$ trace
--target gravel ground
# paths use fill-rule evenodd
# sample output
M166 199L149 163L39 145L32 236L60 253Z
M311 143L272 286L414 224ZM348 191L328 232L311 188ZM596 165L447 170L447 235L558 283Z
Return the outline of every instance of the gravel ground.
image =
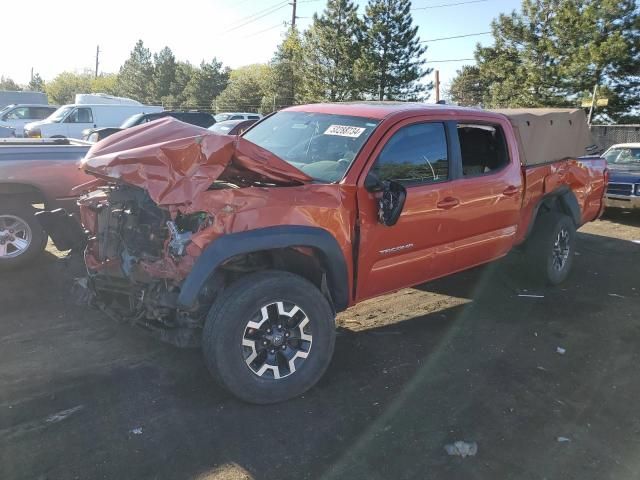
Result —
M511 259L362 303L340 315L335 358L320 384L301 398L275 406L259 407L239 403L211 381L198 350L180 350L157 342L138 329L114 323L99 312L72 304L69 293L71 279L83 271L77 260L66 261L51 247L42 259L25 270L0 275L0 479L118 479L301 478L592 479L634 479L640 477L640 375L636 366L640 350L640 243L640 213L617 213L580 229L573 275L558 289L530 286ZM468 458L448 457L443 445L459 440L476 441L478 454Z

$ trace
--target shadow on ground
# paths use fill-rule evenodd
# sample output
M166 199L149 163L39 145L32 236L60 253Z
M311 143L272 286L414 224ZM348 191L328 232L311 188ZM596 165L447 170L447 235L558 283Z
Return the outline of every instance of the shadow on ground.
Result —
M71 278L83 271L78 261L65 262L51 255L24 271L0 275L0 479L132 478L319 478L466 478L573 479L637 478L640 473L640 417L637 406L640 384L636 367L640 340L638 273L630 265L640 265L640 246L629 241L580 233L574 274L562 288L550 289L516 282L511 261L418 286L415 295L406 294L407 310L426 295L454 297L467 302L386 325L358 329L340 328L333 362L320 384L301 398L276 406L258 407L238 402L212 383L198 351L176 349L156 342L140 330L110 321L97 312L71 304L68 293ZM478 441L479 455L465 459L447 457L443 445L456 440ZM525 290L544 298L518 297ZM556 353L557 346L566 349L564 356ZM557 442L557 437L570 438L570 442ZM342 325L349 325L349 311Z

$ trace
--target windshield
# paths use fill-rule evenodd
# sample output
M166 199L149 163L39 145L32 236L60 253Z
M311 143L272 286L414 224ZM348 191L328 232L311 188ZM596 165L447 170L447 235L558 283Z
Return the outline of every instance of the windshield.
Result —
M605 153L604 157L609 164L622 165L640 165L640 148L612 148Z
M58 123L62 121L70 111L71 111L76 107L70 106L64 106L59 108L49 116L46 120L54 123Z
M9 110L15 106L16 105L11 104L6 106L1 109L0 110L0 116L5 113Z
M220 122L228 120L231 116L231 114L218 114L214 116L214 119L217 121L215 122Z
M128 128L137 125L139 121L144 114L140 113L139 114L135 114L125 120L119 127L123 129Z
M259 123L245 134L244 138L271 152L315 179L327 183L339 181L344 175L362 146L378 124L377 120L359 117L318 113L284 111L277 113Z

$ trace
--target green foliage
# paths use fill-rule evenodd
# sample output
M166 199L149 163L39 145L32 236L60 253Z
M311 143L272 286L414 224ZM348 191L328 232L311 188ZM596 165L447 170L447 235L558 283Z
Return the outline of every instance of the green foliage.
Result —
M458 105L465 106L481 106L483 102L483 96L488 87L488 83L480 76L480 69L476 66L466 65L456 72L456 77L452 80L451 84L447 90L446 95L450 101Z
M423 57L428 47L421 45L417 33L418 27L414 26L410 10L411 0L369 0L365 10L362 46L362 54L355 66L362 90L377 100L417 100L428 96L428 91L434 88L432 84L425 85L418 81L428 74L433 70L423 68L425 61Z
M102 74L97 77L91 80L90 91L93 93L106 93L106 94L118 96L120 93L118 89L118 76L115 74Z
M230 70L228 67L223 68L222 63L215 58L209 63L202 62L199 69L194 70L189 81L186 86L184 91L186 105L193 107L203 109L209 108L214 98L218 96L226 87L229 80Z
M500 16L492 22L494 45L490 47L477 46L475 54L479 70L479 85L482 90L483 104L488 107L505 107L578 106L584 95L598 85L608 92L609 106L597 109L599 113L613 120L620 119L640 100L640 66L638 59L640 52L640 14L635 0L523 0L520 12Z
M86 93L91 91L92 75L88 74L79 74L71 72L62 72L56 76L53 80L47 82L45 89L48 97L49 103L59 105L74 103L76 94Z
M153 87L153 77L154 71L151 52L144 45L142 40L139 39L129 57L125 62L120 69L118 77L118 90L122 95L139 101L145 103L152 101L154 96Z
M263 101L268 105L268 89L271 76L271 66L263 64L255 64L238 68L231 72L228 84L224 91L214 100L214 105L216 112L229 111L258 111L263 103Z
M361 53L361 45L359 41L362 34L362 23L357 14L357 8L351 0L329 0L321 16L314 14L312 26L304 34L304 50L306 90L307 100L316 101L328 100L333 101L340 101L357 98L359 93L359 88L353 68Z
M288 106L303 102L307 95L305 89L305 67L304 52L301 41L300 34L297 29L289 29L277 50L271 62L271 73L267 88L267 97L274 99L270 104L275 104L277 108ZM269 109L270 102L266 102L262 105L265 109Z
M14 81L11 78L3 76L0 76L0 90L13 91L19 91L23 89Z
M40 92L44 92L45 90L45 83L44 81L38 73L35 73L31 79L27 86L27 90L32 91Z
M171 95L174 91L176 82L177 68L177 63L174 55L169 47L164 47L160 52L153 55L154 62L153 79L153 91L154 103L160 103L165 98Z

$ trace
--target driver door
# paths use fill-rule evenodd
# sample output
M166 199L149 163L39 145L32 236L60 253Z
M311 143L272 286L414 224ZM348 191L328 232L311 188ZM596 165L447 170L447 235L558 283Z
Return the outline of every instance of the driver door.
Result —
M375 173L380 180L392 180L402 183L407 191L406 202L397 223L392 226L386 226L378 222L378 199L381 194L368 191L364 186L365 175L361 177L357 195L360 211L360 249L358 254L357 290L356 297L360 300L421 283L448 273L454 264L454 244L458 227L455 215L449 211L457 205L451 187L451 179L456 177L458 148L457 139L451 133L455 133L455 124L439 121L418 121L411 119L397 125L388 132L373 153L373 160L369 171Z

